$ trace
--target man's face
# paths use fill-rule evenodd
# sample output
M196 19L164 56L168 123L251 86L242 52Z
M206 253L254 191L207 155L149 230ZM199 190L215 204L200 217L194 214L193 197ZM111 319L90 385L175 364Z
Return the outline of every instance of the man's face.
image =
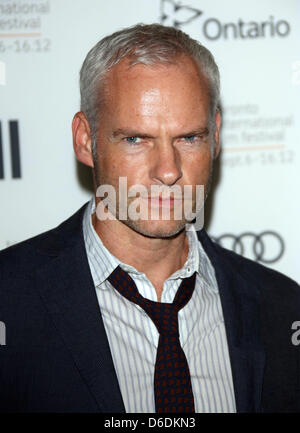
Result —
M94 163L98 186L108 184L115 188L117 201L117 219L119 206L119 177L126 177L128 189L134 185L143 185L149 193L148 197L139 197L140 209L146 209L148 217L137 220L130 217L119 222L142 234L153 237L169 237L181 231L187 222L183 209L183 202L177 199L171 194L172 199L166 201L158 198L159 194L155 193L151 201L151 186L162 187L167 191L175 185L183 189L184 185L191 185L193 192L192 204L195 211L195 185L204 185L206 193L210 181L213 155L213 140L218 141L218 127L214 137L211 131L209 90L207 80L198 70L195 64L189 57L183 56L174 64L149 66L140 64L130 67L127 58L116 65L109 74L105 86L105 102L101 111L97 141L97 159ZM170 206L170 218L166 219L162 217L162 211L164 206ZM182 218L178 219L178 215L175 211L177 206L182 206ZM136 196L128 199L128 207L136 200ZM151 219L151 212L160 217Z

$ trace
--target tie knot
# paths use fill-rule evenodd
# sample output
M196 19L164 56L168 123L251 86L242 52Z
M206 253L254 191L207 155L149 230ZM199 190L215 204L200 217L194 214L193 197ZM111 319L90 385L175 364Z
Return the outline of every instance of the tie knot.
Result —
M145 311L152 320L156 326L158 331L161 336L179 336L178 327L178 311L177 306L171 303L162 303L150 301L144 298L140 305Z
M141 307L148 315L152 320L156 326L160 335L168 335L173 336L178 335L178 311L185 306L190 299L194 290L196 274L182 280L174 299L173 303L164 303L152 301L145 298L139 293L135 283L128 273L118 266L111 274L108 278L110 282L120 294Z

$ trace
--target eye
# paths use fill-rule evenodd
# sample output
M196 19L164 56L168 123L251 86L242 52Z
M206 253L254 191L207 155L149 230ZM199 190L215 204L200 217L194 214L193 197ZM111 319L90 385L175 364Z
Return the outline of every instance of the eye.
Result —
M125 137L124 139L127 143L132 144L139 144L140 140L139 142L140 138L136 136L131 136L133 137Z
M185 140L189 142L194 142L197 137L194 135L190 135L192 136L188 136L184 137L184 141Z

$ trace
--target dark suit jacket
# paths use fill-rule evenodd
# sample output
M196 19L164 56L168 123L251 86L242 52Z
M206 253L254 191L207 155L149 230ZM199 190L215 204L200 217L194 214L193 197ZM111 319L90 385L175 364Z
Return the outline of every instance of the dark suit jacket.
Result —
M0 412L121 412L125 411L86 255L82 230L83 206L78 212L55 229L0 252L0 320L6 324L6 345L0 346ZM282 275L224 249L212 242L205 232L197 234L215 269L220 292L229 349L237 408L237 412L300 412L300 347L292 344L292 323L300 319L300 290L296 283Z

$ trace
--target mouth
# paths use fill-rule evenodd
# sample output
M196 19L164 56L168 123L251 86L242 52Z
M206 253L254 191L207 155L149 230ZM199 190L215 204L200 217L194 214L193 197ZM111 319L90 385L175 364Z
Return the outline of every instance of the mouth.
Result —
M181 203L183 199L171 196L169 197L156 196L153 196L151 197L140 197L144 200L149 202L147 203L152 206L156 206L169 207L167 206L173 207Z

